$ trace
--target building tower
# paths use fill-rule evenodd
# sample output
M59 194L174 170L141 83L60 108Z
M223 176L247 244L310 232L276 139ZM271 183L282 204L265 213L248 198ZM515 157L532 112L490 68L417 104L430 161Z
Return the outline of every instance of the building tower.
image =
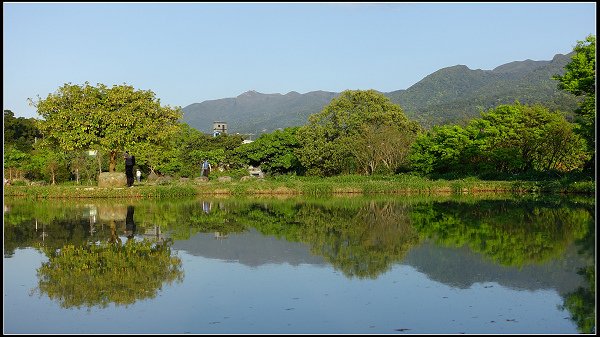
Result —
M214 121L213 124L213 137L215 137L221 134L227 134L227 124L226 122L218 121Z

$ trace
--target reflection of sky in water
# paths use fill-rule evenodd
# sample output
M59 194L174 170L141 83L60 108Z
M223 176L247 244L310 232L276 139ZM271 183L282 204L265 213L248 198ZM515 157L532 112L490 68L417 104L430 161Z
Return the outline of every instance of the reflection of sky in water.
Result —
M230 260L211 259L178 251L177 255L183 260L184 282L164 286L155 299L139 301L127 307L110 305L104 309L63 309L44 295L30 295L30 291L37 286L36 270L47 258L31 249L16 250L13 258L4 258L4 332L10 333L275 333L577 333L575 326L568 318L568 313L558 309L563 299L553 290L512 290L493 282L477 283L466 289L454 288L430 279L410 266L396 264L388 271L373 279L348 278L328 265L269 263L256 266L249 266Z

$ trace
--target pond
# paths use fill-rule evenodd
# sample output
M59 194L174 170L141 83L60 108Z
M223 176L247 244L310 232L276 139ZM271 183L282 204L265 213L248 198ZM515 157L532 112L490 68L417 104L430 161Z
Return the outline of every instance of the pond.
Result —
M503 196L407 196L304 198L223 198L167 200L89 200L73 201L4 199L4 332L11 334L298 334L562 334L595 333L595 198L580 197Z

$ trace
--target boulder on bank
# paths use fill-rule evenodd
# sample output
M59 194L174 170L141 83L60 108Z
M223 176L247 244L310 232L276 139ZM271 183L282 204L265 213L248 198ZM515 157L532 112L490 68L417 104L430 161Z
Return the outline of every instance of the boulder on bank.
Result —
M124 172L101 172L98 177L98 187L126 187L127 183L126 176Z
M205 183L209 181L209 178L204 176L200 176L202 177L195 177L193 181L194 181L195 184Z
M148 175L147 180L150 182L156 182L159 178L159 176L153 172L152 172Z

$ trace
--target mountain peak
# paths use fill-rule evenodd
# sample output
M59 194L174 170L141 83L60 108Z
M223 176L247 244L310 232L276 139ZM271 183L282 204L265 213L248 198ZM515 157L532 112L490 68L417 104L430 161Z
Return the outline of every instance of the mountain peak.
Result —
M249 97L259 95L260 93L254 90L249 90L237 96L238 97Z

